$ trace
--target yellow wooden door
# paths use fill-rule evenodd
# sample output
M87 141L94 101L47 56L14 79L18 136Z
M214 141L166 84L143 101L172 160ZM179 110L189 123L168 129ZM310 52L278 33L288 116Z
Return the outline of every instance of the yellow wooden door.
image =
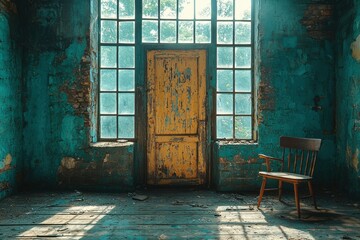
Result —
M153 50L147 52L147 79L148 101L147 108L148 112L147 147L147 183L155 185L178 184L204 184L206 180L205 139L206 133L205 124L206 110L205 112L206 96L206 50Z

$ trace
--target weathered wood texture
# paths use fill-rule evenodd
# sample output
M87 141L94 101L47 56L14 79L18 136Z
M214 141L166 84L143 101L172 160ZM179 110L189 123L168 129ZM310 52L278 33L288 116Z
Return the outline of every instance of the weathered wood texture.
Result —
M298 185L307 182L310 194L313 198L315 208L317 208L316 201L312 185L312 179L319 149L320 150L322 139L300 138L282 136L280 139L280 146L283 150L282 159L276 158L261 154L259 154L259 157L265 160L267 168L266 172L259 171L259 174L263 179L257 206L259 207L264 193L267 179L277 180L278 182L279 200L281 200L283 182L289 183L293 184L295 197L295 203L297 207L298 215L300 219L300 201L298 191ZM277 172L271 172L270 160L280 161L282 164L281 168L283 171L285 162L287 161L287 168L285 171Z
M206 50L193 50L189 51L179 50L154 50L147 53L148 113L147 166L148 184L203 184L206 179L205 142L205 122L206 70Z
M163 190L141 192L149 197L146 201L137 201L132 199L132 194L80 193L43 193L23 194L11 197L0 202L0 239L46 239L50 238L63 239L228 239L360 239L360 216L359 205L342 199L336 199L330 195L318 197L320 205L327 208L317 211L308 206L308 201L303 202L303 218L298 221L296 209L275 201L270 197L263 200L265 207L261 210L256 210L256 195L230 194L220 194L208 191L181 190L177 191ZM286 194L283 199L287 202L294 200Z

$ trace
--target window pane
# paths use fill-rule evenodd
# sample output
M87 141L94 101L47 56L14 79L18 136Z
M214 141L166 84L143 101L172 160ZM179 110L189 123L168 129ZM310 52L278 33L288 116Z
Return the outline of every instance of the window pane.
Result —
M134 47L124 47L122 46L118 48L119 54L119 67L122 68L134 68L135 64L135 56Z
M135 105L135 101L134 94L132 93L119 93L118 100L118 113L121 114L134 114Z
M176 41L176 21L161 21L160 24L160 42L163 43L175 43Z
M210 43L211 41L211 22L209 21L197 21L196 24L196 43Z
M101 67L116 67L116 47L110 46L101 46L100 50L101 52Z
M100 114L116 114L116 93L100 93Z
M196 0L196 19L211 19L211 0Z
M158 41L158 21L143 21L142 24L142 42L153 43L157 43Z
M217 67L230 68L234 67L233 66L233 48L231 47L218 47L217 50Z
M217 127L216 125L217 133L217 138L233 138L233 117L231 116L217 116L217 122L216 120Z
M217 114L233 114L233 95L231 94L217 94Z
M236 22L235 25L235 43L238 44L250 44L251 42L251 23L249 22Z
M220 20L226 20L233 19L233 0L217 0L217 18Z
M116 43L117 39L117 21L108 21L104 20L102 21L101 22L101 26L100 39L101 43Z
M176 18L177 8L177 1L175 0L160 0L160 18L163 19L174 19Z
M100 70L100 90L103 91L116 91L116 70Z
M251 20L251 0L235 0L235 19L238 20Z
M134 91L135 87L135 71L133 70L119 70L119 91Z
M249 47L236 47L235 50L235 67L250 68L251 66L251 48Z
M232 92L233 90L233 71L231 70L218 70L217 73L217 91L228 92Z
M244 117L235 117L235 137L239 139L251 139L252 137L251 128L252 130L252 123L251 118L250 116L246 116Z
M117 17L117 0L101 0L101 18L111 18L116 19Z
M135 1L133 0L119 0L119 19L134 19L135 17Z
M135 133L134 135L135 124L134 117L119 117L118 119L118 123L119 127L118 132L119 138L134 138Z
M157 18L158 16L158 0L144 0L142 1L143 13L143 18Z
M251 94L236 94L235 97L235 114L251 114Z
M240 92L251 92L252 88L251 79L251 71L249 70L238 70L236 71L235 72L235 91Z
M100 119L100 137L103 138L116 138L116 117L108 116L101 116Z
M179 4L178 15L179 19L194 19L194 0L179 0Z
M131 22L119 22L119 43L135 43L135 24L132 20Z
M233 23L231 22L218 22L217 27L218 25L217 32L217 43L220 44L232 44L233 42Z
M193 43L193 36L194 32L193 31L194 25L192 21L179 21L178 26L179 27L178 34L179 34L178 39L179 43Z

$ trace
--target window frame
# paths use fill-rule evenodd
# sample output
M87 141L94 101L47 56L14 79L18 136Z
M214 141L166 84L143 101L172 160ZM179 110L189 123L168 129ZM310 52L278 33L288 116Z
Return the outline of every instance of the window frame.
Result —
M250 67L251 87L251 91L243 93L235 91L235 48L243 44L235 44L235 22L243 22L240 20L235 20L235 5L233 8L233 18L230 20L218 20L217 13L218 0L211 0L211 9L210 20L211 32L209 43L196 43L196 22L204 19L196 19L195 15L196 9L196 4L194 0L194 15L192 19L179 19L179 14L178 5L175 19L162 19L160 16L160 0L157 0L158 4L158 14L157 18L143 18L142 1L134 1L135 8L134 19L119 19L119 0L116 0L117 6L117 15L116 19L110 19L117 22L116 29L116 43L110 44L101 43L101 20L107 20L101 16L101 0L97 0L98 8L97 17L98 40L97 38L98 55L97 60L98 68L97 72L98 84L96 92L97 98L95 114L98 123L94 124L96 135L95 141L99 142L126 141L136 141L140 130L147 124L139 124L138 120L145 119L138 116L147 115L142 106L138 106L139 102L145 99L138 94L145 94L144 88L145 80L142 79L146 68L144 60L146 49L155 48L179 49L204 48L209 49L208 63L208 67L213 69L207 69L210 79L208 89L212 98L206 101L212 105L207 108L209 119L209 128L212 139L219 141L232 141L236 142L249 141L256 141L257 136L256 131L255 106L256 102L255 93L255 48L255 0L251 0L251 41L249 45L251 48L251 62ZM118 52L119 46L134 46L135 56L133 69L135 73L134 80L135 87L131 92L134 97L134 113L129 115L134 119L133 138L119 138L118 133L119 132L118 97L116 97L116 113L110 116L116 116L116 138L101 138L101 116L107 116L100 113L100 93L107 93L100 90L101 72L101 54L101 46L105 45L116 46L116 87L116 96L120 93L126 93L119 90L118 86L119 72L118 60L119 56ZM233 114L217 114L217 94L224 93L217 90L217 70L220 69L217 65L217 50L218 46L233 47L233 66L231 69L233 72L233 90L231 93L233 97ZM163 20L171 20L176 22L176 39L175 43L162 43L160 40L160 22ZM134 43L128 44L123 44L119 43L119 22L126 21L134 21L135 34L134 39ZM235 138L235 118L243 115L249 116L251 120L251 134L250 138ZM230 21L233 25L233 44L218 44L217 40L218 22L228 22ZM232 138L217 137L217 116L232 116L233 121ZM143 42L142 29L143 20L154 20L158 22L157 42ZM251 114L235 114L235 94L251 94ZM193 24L193 39L192 43L187 43L179 42L179 30L178 26L180 21L191 21ZM224 92L226 95L230 92Z
M136 24L137 20L136 9L136 1L134 1L134 18L120 18L119 8L119 4L120 0L116 0L116 18L110 18L102 17L101 10L101 0L98 0L98 56L99 56L97 60L98 64L98 84L97 97L98 101L97 108L97 140L104 142L119 141L123 140L128 141L135 141L136 137L136 108L137 104L136 97L136 55L137 51L136 44ZM116 21L116 43L105 43L101 42L101 26L102 21ZM119 90L119 70L134 70L134 87L132 91L127 91ZM131 20L134 24L134 42L130 43L119 42L119 24L122 22L131 22ZM130 46L134 48L134 62L133 67L119 67L119 47ZM116 89L111 91L101 90L101 70L112 70L116 71ZM110 46L116 48L116 60L115 67L102 67L101 60L101 46ZM101 117L112 117L116 118L116 124L115 122L116 130L115 131L116 137L101 137L101 123L102 125ZM115 101L115 105L116 113L101 113L101 94L108 94L116 94ZM123 114L119 113L119 96L124 94L132 94L134 99L133 104L134 104L133 113L127 113ZM133 117L133 132L133 137L119 137L119 119L124 118L128 118Z
M233 67L231 68L218 67L216 63L216 85L214 106L215 110L215 119L213 119L215 125L214 130L215 139L218 141L230 141L235 142L252 141L250 142L256 141L255 126L256 124L255 113L256 110L255 105L255 39L255 0L251 0L251 20L235 20L235 10L236 6L233 7L233 15L232 19L226 20L218 20L216 14L216 36L218 29L217 27L219 22L233 22L232 40L232 44L218 44L217 39L216 40L216 62L217 62L218 47L233 47L232 59ZM236 32L235 26L236 22L251 22L251 37L250 44L236 44L235 41L236 36L235 32ZM236 51L236 47L251 47L251 59L250 68L235 68L236 57L235 59ZM238 70L250 70L250 77L251 87L250 91L236 91L235 83L235 72ZM251 134L249 138L236 138L236 117L250 117L251 121L251 127L250 134ZM232 91L218 91L218 85L219 80L217 77L217 70L233 70L232 79ZM251 110L250 114L236 114L236 94L251 94L250 102L251 100ZM218 137L218 117L232 117L232 137ZM225 94L232 95L232 113L218 113L218 94ZM237 0L233 0L234 5Z

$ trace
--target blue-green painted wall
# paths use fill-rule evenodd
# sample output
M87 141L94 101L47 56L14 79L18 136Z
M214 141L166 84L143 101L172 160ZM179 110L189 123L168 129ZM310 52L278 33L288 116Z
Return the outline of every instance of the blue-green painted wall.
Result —
M16 5L14 1L4 1L0 0L0 199L16 191L18 186L21 181L22 159L22 115L21 92L22 52L21 48L19 24L19 19Z
M64 0L66 1L44 0L42 1L27 1L24 6L24 11L28 30L26 34L27 43L24 64L25 95L24 118L24 140L25 182L32 187L47 186L54 188L65 185L72 188L85 187L96 189L114 188L125 189L133 187L137 174L142 173L134 165L135 154L144 155L135 151L136 145L111 148L89 147L91 127L90 116L94 116L90 102L96 98L91 88L89 72L91 67L90 60L96 50L90 46L90 1ZM215 151L212 157L212 181L218 190L253 190L258 188L257 171L260 165L254 162L258 153L277 154L279 135L287 135L323 138L324 142L320 158L318 179L320 183L330 183L335 180L326 173L335 165L334 109L335 105L334 54L332 6L328 1L317 2L294 0L260 1L256 27L258 29L256 54L259 67L256 75L258 132L259 140L257 144L214 144ZM103 169L108 155L119 165L116 176ZM320 97L320 102L314 103L315 96ZM112 183L105 186L104 182ZM146 99L142 97L144 105ZM143 163L143 159L136 160Z
M359 166L355 164L359 145L357 126L359 119L357 108L359 97L356 91L359 77L359 63L352 55L350 46L359 34L359 0L349 0L346 9L330 0L315 1L287 0L258 0L256 60L258 68L256 72L256 113L258 124L258 143L252 144L214 143L211 158L212 170L210 179L217 190L258 190L259 182L257 172L262 166L255 160L258 153L278 155L279 135L323 138L323 142L316 175L318 186L330 186L341 185L339 179L352 184L347 191L359 194ZM145 149L135 144L124 144L120 146L89 146L90 139L94 139L95 132L93 126L96 114L91 103L96 99L92 82L97 80L90 77L91 68L96 70L96 64L90 62L97 52L90 43L92 22L90 1L68 0L43 0L39 1L22 1L19 11L23 20L24 55L21 68L21 55L16 38L6 36L6 32L11 33L17 17L9 22L9 15L1 13L1 28L0 39L9 39L0 47L1 61L8 67L0 69L0 98L6 103L3 107L13 111L10 115L0 116L1 123L6 123L0 127L6 134L0 140L0 162L9 152L16 167L0 175L0 181L14 182L23 155L24 163L23 174L26 186L38 188L43 187L56 188L63 187L75 189L85 188L95 190L129 190L136 185L139 171L145 160L135 156L145 156L136 149ZM339 16L333 17L334 9L338 9ZM21 123L21 110L23 114L24 130ZM21 104L21 94L24 100L23 110ZM24 84L21 89L21 71ZM23 146L21 142L21 133L23 133ZM141 103L146 104L144 96Z
M338 1L337 16L339 20L336 31L337 32L336 51L337 60L336 65L336 85L337 93L336 97L337 103L337 122L336 126L337 130L337 149L338 159L336 167L339 171L338 178L340 186L345 190L353 197L360 197L360 133L360 0L347 0L345 1Z
M90 74L91 55L94 50L90 46L90 1L68 0L61 1L53 0L46 0L42 1L26 1L22 7L27 29L25 33L26 42L24 60L24 168L25 187L34 188L59 188L105 190L127 190L132 189L134 184L133 174L134 144L125 144L116 147L107 145L99 146L90 146L90 117L92 110L90 103L96 96L91 93Z
M255 75L257 92L256 116L258 121L258 144L229 144L219 143L215 144L214 184L218 190L253 190L258 191L260 180L257 176L257 172L264 167L257 160L257 155L261 153L281 157L279 146L279 136L283 135L303 137L322 138L323 142L315 175L318 186L330 186L336 179L334 175L328 173L333 171L336 159L336 151L334 127L335 111L335 92L334 27L333 16L334 6L331 1L323 1L274 0L270 1L259 1L256 28L258 32L256 36L257 42L256 57L258 69ZM313 101L317 96L320 101Z

